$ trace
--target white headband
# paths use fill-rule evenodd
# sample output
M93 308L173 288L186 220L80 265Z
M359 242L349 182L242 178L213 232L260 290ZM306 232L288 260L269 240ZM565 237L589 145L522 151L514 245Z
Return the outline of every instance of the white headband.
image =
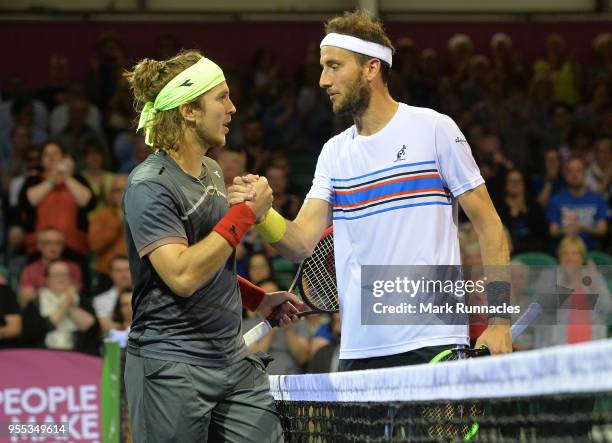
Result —
M320 43L320 47L327 46L332 46L337 47L361 54L367 55L384 61L392 67L392 52L391 48L355 37L347 35L335 33L328 33Z

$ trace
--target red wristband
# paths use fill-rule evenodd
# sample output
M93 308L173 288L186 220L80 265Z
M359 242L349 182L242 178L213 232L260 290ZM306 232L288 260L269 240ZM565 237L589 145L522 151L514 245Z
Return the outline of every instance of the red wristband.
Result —
M243 306L249 310L254 312L257 308L265 296L265 291L261 288L255 285L249 281L245 279L240 276L237 276L237 280L239 285L242 301Z
M234 248L239 244L242 237L255 222L256 220L256 215L246 203L242 203L231 206L225 215L216 225L213 230L226 239Z

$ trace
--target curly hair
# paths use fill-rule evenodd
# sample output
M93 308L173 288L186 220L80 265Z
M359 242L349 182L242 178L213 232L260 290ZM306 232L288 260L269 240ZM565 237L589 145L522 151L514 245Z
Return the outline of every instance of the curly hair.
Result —
M138 62L131 71L124 72L124 76L128 81L134 96L134 106L139 115L147 101L154 102L156 97L166 84L178 74L199 61L203 56L199 51L193 50L181 51L176 56L164 61L159 61L151 59L144 59ZM157 112L153 134L154 148L169 151L175 150L182 135L182 117L178 108ZM196 108L200 108L199 97L190 102Z

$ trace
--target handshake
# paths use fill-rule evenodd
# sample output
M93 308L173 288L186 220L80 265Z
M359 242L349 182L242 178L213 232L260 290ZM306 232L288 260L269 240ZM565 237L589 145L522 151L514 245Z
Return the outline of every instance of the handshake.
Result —
M234 178L233 183L228 189L228 199L230 205L239 204L245 202L256 215L256 222L260 222L272 206L273 198L273 193L265 177L251 174L243 176L238 176Z

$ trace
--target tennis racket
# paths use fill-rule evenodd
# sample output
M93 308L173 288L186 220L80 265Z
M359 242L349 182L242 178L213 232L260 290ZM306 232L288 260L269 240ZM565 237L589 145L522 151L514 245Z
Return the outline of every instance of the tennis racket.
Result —
M473 401L462 403L442 402L436 405L423 407L422 414L425 420L434 424L427 427L427 435L443 441L470 440L478 433L479 425L475 420L470 423L462 423L462 419L473 418L484 415L484 409L478 401ZM430 363L435 364L440 362L485 356L491 354L486 347L475 349L457 347L443 351L435 356ZM531 303L523 314L512 326L510 330L513 341L520 336L535 319L539 316L542 311L541 305L537 303Z
M292 292L297 286L304 302L311 310L299 312L297 317L323 313L334 313L339 311L338 292L336 282L333 234L333 227L329 227L323 234L312 255L304 260L299 267L288 291ZM243 335L247 347L257 342L269 333L275 327L280 323L276 317L260 323Z

